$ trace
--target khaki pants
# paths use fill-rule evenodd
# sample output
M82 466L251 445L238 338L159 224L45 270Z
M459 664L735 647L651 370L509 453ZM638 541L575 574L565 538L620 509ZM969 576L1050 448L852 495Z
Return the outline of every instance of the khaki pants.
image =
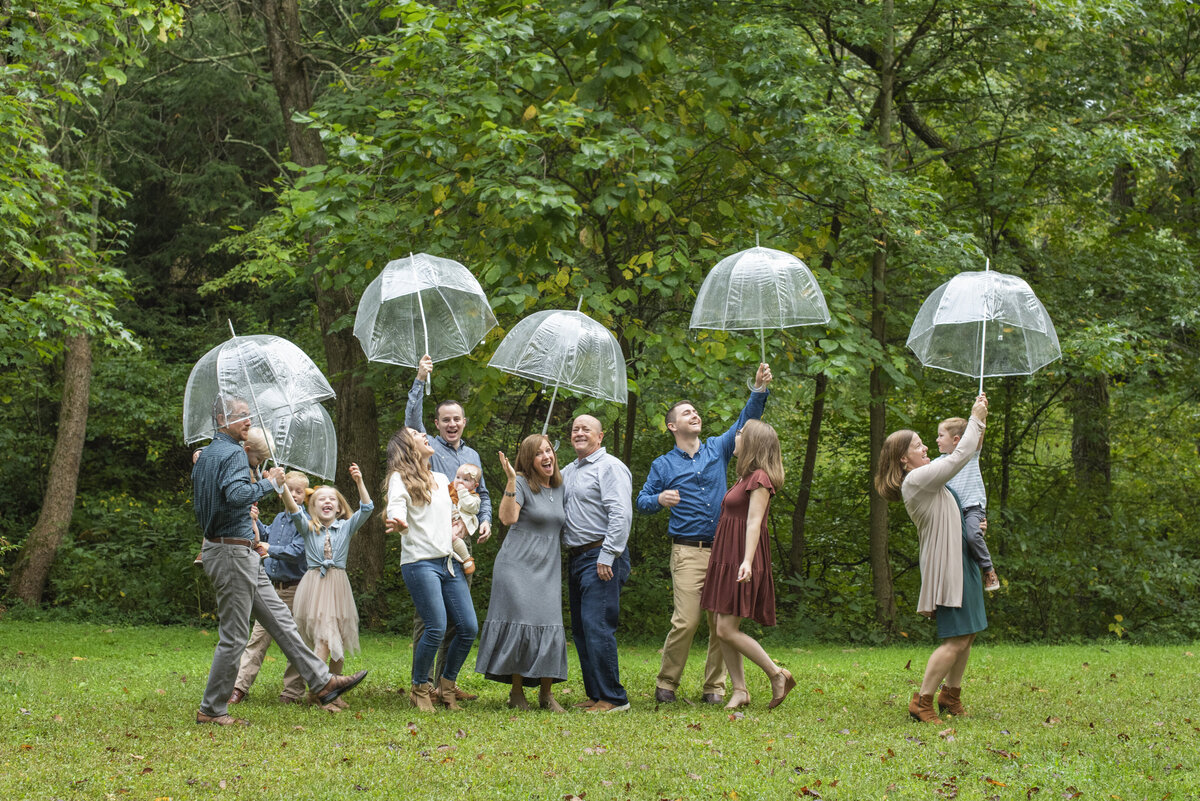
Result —
M664 644L661 669L656 682L657 688L675 691L678 687L694 638L702 619L708 618L709 640L705 664L703 693L723 695L725 688L725 668L719 644L714 634L713 614L701 609L700 598L712 549L676 544L672 544L670 568L672 578L674 607L671 622L671 629Z
M261 623L256 620L241 660L239 670L234 687L247 694L259 673L267 651L273 640ZM283 678L283 691L280 698L299 699L304 695L305 685L297 670L289 660ZM288 610L292 611L297 585L276 591Z

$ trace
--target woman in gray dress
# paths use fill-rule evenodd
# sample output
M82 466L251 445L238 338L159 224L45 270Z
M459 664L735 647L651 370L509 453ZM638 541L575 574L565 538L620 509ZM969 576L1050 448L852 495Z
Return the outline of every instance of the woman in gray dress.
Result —
M494 562L490 602L477 653L476 671L489 679L512 684L508 707L530 710L524 691L525 683L539 683L539 706L557 713L565 711L553 697L552 684L567 679L567 647L562 615L560 532L565 519L564 490L554 450L545 434L527 436L520 444L514 468L501 451L498 456L508 478L499 510L500 521L510 527Z

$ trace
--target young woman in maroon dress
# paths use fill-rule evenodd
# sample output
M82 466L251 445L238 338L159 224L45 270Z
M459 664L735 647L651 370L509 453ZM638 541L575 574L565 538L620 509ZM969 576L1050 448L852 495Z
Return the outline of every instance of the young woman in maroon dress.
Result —
M701 598L701 607L715 613L715 635L719 641L733 687L726 708L734 709L749 704L743 661L744 656L764 670L770 680L773 695L768 708L779 706L796 684L790 672L776 665L757 641L740 630L741 620L748 617L764 625L775 625L775 603L767 522L770 498L783 484L784 474L778 436L771 425L750 419L737 433L734 452L738 480L724 498Z

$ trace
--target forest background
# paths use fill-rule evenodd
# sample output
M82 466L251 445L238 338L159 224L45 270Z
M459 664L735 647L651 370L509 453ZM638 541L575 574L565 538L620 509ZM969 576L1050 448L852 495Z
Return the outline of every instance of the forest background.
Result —
M1056 321L1064 357L1030 378L993 379L983 470L989 493L989 542L1005 588L988 603L992 636L1016 640L1185 640L1200 637L1200 542L1191 517L1200 443L1196 431L1200 97L1200 7L1182 0L965 2L596 2L200 0L190 5L144 0L12 0L0 10L0 230L0 563L7 615L192 623L214 609L208 582L191 563L200 538L190 507L190 458L180 430L183 385L194 361L229 334L272 333L295 341L321 365L338 392L339 486L356 460L373 489L382 483L383 441L399 424L414 371L367 363L350 330L359 293L388 260L421 251L458 259L478 275L501 323L474 354L435 369L433 399L461 399L490 485L503 483L494 454L539 427L549 399L538 386L485 367L502 334L533 310L582 307L616 334L626 355L631 395L627 407L560 395L552 423L562 464L572 456L564 433L573 414L588 410L607 423L606 445L630 465L639 488L653 458L671 447L662 414L679 397L695 401L711 435L730 425L745 401L759 348L753 336L687 330L695 290L718 259L756 243L797 254L814 270L833 314L829 326L767 333L774 382L766 417L782 433L788 478L769 519L783 636L870 642L931 635L916 615L917 535L900 506L889 508L870 488L871 463L888 431L911 426L931 443L938 419L968 412L973 381L920 368L903 343L923 297L958 271L991 268L1025 277ZM635 571L621 601L627 634L660 637L670 615L666 513L636 517L631 543ZM364 621L377 629L407 631L411 610L398 572L398 546L375 518L354 540L351 577ZM498 538L483 546L474 594L482 613Z

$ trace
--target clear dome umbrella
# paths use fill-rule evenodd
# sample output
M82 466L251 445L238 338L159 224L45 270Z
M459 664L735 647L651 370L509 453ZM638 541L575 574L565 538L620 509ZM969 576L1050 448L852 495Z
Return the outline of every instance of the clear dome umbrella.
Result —
M389 262L364 291L357 309L354 331L369 361L416 367L423 355L428 354L435 363L470 353L497 323L480 283L465 266L454 260L419 253ZM430 393L430 382L426 382L426 393Z
M491 367L541 383L555 386L542 432L546 433L558 389L567 389L589 396L621 403L627 403L627 375L624 357L617 339L607 328L577 309L541 311L522 319L502 340L489 363Z
M321 477L329 482L334 480L337 461L337 446L336 431L330 415L320 403L312 403L277 417L268 419L263 426L276 462L280 465Z
M691 317L690 327L730 331L755 330L759 331L761 361L766 362L764 330L827 323L830 316L823 294L809 268L799 259L791 254L769 248L757 246L723 258L708 274L698 292Z
M299 348L288 340L272 335L239 336L234 336L207 352L192 369L185 387L183 415L184 442L192 443L213 437L216 431L214 416L220 413L229 424L249 415L257 424L297 412L300 408L335 396L334 391L315 363ZM248 414L238 419L229 403L234 400L244 400L249 408Z
M989 270L990 260L983 271L967 271L959 274L933 291L923 303L911 327L907 344L923 365L977 378L982 394L984 377L1030 374L1061 357L1061 350L1054 325L1044 306L1026 282L1018 277Z

